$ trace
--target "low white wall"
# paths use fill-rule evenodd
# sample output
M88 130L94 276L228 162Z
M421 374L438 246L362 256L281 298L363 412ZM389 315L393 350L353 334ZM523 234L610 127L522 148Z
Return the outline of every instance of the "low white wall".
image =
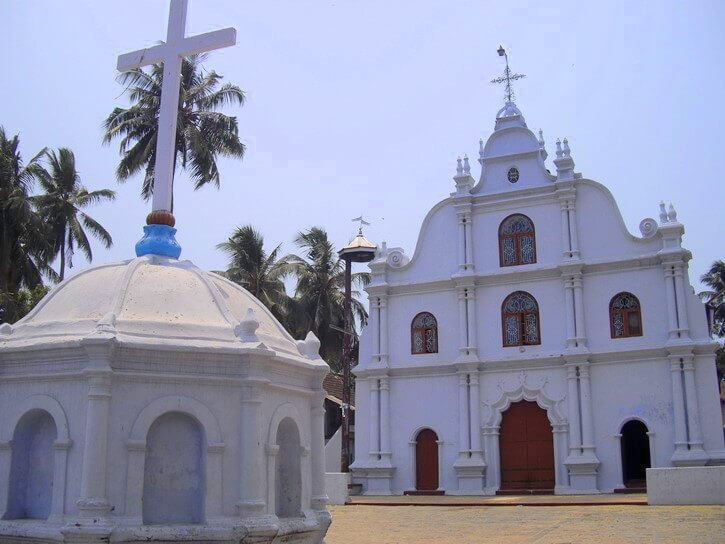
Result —
M332 472L325 473L325 489L329 500L329 504L336 505L341 505L345 504L348 498L348 485L350 481L350 473Z
M647 485L648 503L652 505L661 505L710 504L725 505L725 466L713 466L711 467L680 467L647 469L646 474Z
M341 471L341 447L342 443L341 432L341 426L325 445L325 470L329 473L336 473Z

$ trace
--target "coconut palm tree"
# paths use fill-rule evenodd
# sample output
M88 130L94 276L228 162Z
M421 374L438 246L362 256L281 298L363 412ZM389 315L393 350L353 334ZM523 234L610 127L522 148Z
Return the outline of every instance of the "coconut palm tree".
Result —
M720 337L725 336L725 262L722 260L717 260L711 266L708 272L701 276L701 281L711 289L699 293L700 298L704 300L711 312L712 320L712 333Z
M227 241L220 243L216 247L226 253L229 258L227 270L222 274L227 278L243 286L271 310L278 319L285 321L285 311L287 307L287 296L283 280L290 272L290 267L287 261L279 258L281 244L269 253L264 250L264 240L262 235L249 224L235 229Z
M296 276L296 283L295 299L290 302L290 314L296 316L293 334L299 337L308 330L312 330L321 341L321 356L335 369L339 369L340 364L344 316L345 282L344 263L338 256L324 229L316 226L299 233L295 240L296 245L303 250L303 256L289 255L288 260ZM367 322L367 313L364 306L358 299L360 294L358 290L353 290L352 310L357 322L363 325ZM359 288L369 283L371 276L367 273L356 273L352 275L352 286Z
M182 66L176 140L175 169L178 161L183 169L189 169L196 190L209 182L218 187L221 181L216 159L219 155L242 158L246 146L239 140L237 118L215 111L224 106L234 104L243 105L244 93L238 86L227 83L220 86L222 77L214 71L207 72L201 67L208 55L200 54L183 59ZM107 144L120 137L120 152L122 157L117 169L117 179L122 182L143 169L145 175L142 187L142 196L147 199L153 194L155 155L163 71L163 64L155 64L148 72L139 68L119 75L119 82L125 86L132 104L129 108L115 108L104 122L105 134L103 141Z
M63 280L67 262L72 269L72 257L76 248L80 248L90 262L92 259L92 250L85 228L107 248L112 246L112 237L102 225L82 210L88 206L102 201L115 199L115 192L109 189L90 191L82 184L76 166L75 156L70 149L62 148L57 151L45 151L47 167L36 168L35 175L45 193L32 198L51 229L51 239L54 255L60 255L59 268L59 280Z
M13 323L19 316L15 302L17 293L23 288L32 289L42 284L44 277L54 280L57 276L48 263L52 258L52 246L49 242L49 231L40 216L34 208L30 194L34 184L34 179L40 167L39 160L45 150L41 151L25 164L19 151L20 143L18 135L8 137L3 127L0 127L0 321Z

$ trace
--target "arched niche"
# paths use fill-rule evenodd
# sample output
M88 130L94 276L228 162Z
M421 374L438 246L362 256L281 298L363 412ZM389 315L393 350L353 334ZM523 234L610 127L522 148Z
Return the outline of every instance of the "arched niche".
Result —
M276 459L275 482L275 514L281 518L301 517L302 513L301 492L302 494L301 447L299 431L295 421L286 416L279 424L276 435L276 444L279 448Z
M266 446L267 464L267 473L268 513L280 517L295 517L302 516L307 504L309 504L309 482L310 466L309 459L310 449L307 445L309 437L296 407L290 403L285 403L277 408L271 418ZM281 478L292 478L292 485L286 487L282 485ZM289 506L278 511L278 507L287 502ZM288 496L278 498L278 493L284 493Z
M71 445L66 414L58 401L47 395L32 395L15 404L7 416L0 418L0 467L5 467L6 472L0 475L0 479L8 484L0 486L0 519L35 518L59 519L63 516L66 485L67 453ZM36 498L30 501L19 499L22 488L29 483L30 487L25 487L25 494L29 490ZM21 475L28 470L37 474L29 481ZM39 473L31 469L36 465L42 467ZM48 489L50 489L50 498L48 502Z
M143 520L142 501L146 471L145 467L149 446L147 439L154 423L162 416L172 413L183 414L190 417L198 423L205 439L204 446L205 459L203 472L205 485L204 502L204 514L206 518L222 515L222 501L223 459L224 445L220 426L216 417L210 409L202 403L192 398L181 396L168 396L154 400L142 409L134 422L127 443L128 459L125 514L139 524Z
M205 520L204 509L204 497L206 492L205 471L205 458L206 440L200 423L194 417L182 412L167 412L156 419L152 424L147 434L144 467L142 520L144 524L201 523Z
M523 400L536 403L540 408L546 411L546 415L552 427L553 437L555 481L555 490L568 487L568 472L564 464L568 451L568 421L562 414L559 406L562 401L551 398L545 390L546 381L533 385L528 383L526 374L520 374L517 386L511 389L499 388L499 396L494 402L484 405L486 412L483 419L484 450L488 466L486 487L490 490L494 491L499 488L501 481L500 440L500 429L503 413L507 411L512 404Z

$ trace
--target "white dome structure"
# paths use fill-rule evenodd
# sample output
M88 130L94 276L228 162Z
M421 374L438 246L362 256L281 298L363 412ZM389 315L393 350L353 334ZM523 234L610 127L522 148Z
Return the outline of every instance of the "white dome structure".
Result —
M52 290L28 316L14 325L0 325L0 539L22 542L128 542L163 541L268 542L293 534L296 542L321 542L330 522L324 488L323 379L330 367L318 356L319 342L312 333L303 341L295 341L262 303L243 288L218 275L201 270L190 262L147 254L125 262L94 267L73 276Z

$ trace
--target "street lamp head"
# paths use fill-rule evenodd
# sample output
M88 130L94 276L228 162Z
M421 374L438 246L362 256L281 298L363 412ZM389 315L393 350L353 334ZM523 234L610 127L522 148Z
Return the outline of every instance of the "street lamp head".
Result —
M504 48L501 46L500 45L497 51L499 56L505 56L506 53Z

